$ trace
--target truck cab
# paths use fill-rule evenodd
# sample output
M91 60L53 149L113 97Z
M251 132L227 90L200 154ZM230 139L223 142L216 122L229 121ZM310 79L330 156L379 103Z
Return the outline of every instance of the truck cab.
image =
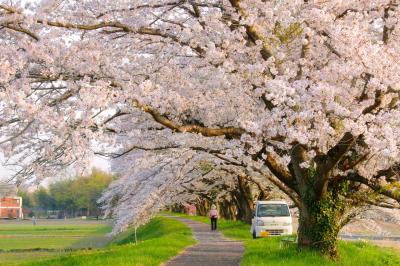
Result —
M253 238L270 236L289 235L293 233L292 224L292 219L288 204L285 201L278 200L274 201L255 201L255 211L253 215L251 227L251 231Z

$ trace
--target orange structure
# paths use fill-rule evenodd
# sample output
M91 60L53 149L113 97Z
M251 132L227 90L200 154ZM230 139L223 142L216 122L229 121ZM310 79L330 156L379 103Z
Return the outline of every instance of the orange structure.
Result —
M18 219L18 218L22 219L23 217L22 202L22 198L18 196L17 195L17 188L14 184L10 184L6 183L0 181L0 219Z
M20 197L14 196L16 197L4 197L0 199L0 218L16 219L20 218L21 219L23 218L22 203L22 198Z

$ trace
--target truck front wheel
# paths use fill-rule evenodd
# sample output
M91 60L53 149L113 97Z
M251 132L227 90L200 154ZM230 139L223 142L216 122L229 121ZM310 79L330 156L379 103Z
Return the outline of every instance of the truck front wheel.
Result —
M252 234L253 238L254 239L258 238L257 237L255 229Z

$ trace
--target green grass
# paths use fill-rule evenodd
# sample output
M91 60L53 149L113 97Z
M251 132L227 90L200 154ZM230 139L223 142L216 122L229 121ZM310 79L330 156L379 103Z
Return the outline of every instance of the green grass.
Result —
M63 249L89 247L97 247L107 245L105 234L111 231L111 227L107 222L101 221L89 221L77 219L71 219L67 220L38 220L38 224L34 226L30 221L10 221L0 220L0 250L8 252L0 252L0 265L7 265L16 264L28 260L45 258L63 255L66 253ZM28 251L32 249L43 249L45 250Z
M60 252L48 251L36 251L32 252L24 251L20 252L1 253L0 256L0 265L2 266L19 265L24 262L26 261L30 261L44 259L48 259L48 258L61 256L65 254L65 252L59 251Z
M25 221L15 222L10 221L0 223L0 250L29 249L41 248L44 249L62 249L70 247L89 237L98 236L102 236L111 230L111 226L103 222L88 222L80 220L59 220L49 221L45 220L43 221L39 221L38 225L34 226L29 222Z
M250 225L237 221L232 221L220 219L218 222L218 228L226 236L235 239L243 241L245 246L245 252L241 262L242 266L272 265L277 266L283 265L288 266L301 266L320 265L335 266L344 265L348 266L381 265L400 266L400 254L392 249L378 247L365 242L354 242L340 241L339 245L340 257L337 261L332 261L325 257L315 252L308 250L299 251L295 244L284 247L280 244L281 237L276 237L252 239L250 232ZM209 218L200 216L189 216L177 214L178 215L202 222L209 223Z
M29 261L18 265L35 265L46 266L69 265L73 266L84 265L114 265L144 265L148 266L155 265L159 265L176 255L186 247L195 243L190 229L181 223L172 219L161 217L156 217L147 224L139 228L137 232L139 244L134 244L134 233L133 229L127 231L115 238L108 247L100 249L75 251L52 259Z
M159 265L176 255L186 247L195 243L192 237L191 230L180 222L169 218L156 217L147 224L139 228L137 234L139 242L137 245L133 243L134 239L134 230L130 229L114 238L108 246L100 249L82 250L70 252L46 252L0 253L0 265L36 265L40 266L89 265L99 266L104 265ZM332 261L315 252L307 250L299 251L294 244L284 247L280 243L280 237L275 237L252 240L248 225L242 222L219 219L217 228L222 231L225 236L244 241L245 251L241 264L245 266L252 265L308 265L326 265L330 266L349 265L359 266L370 265L379 265L400 266L400 255L393 250L381 248L364 242L350 242L340 241L340 259ZM43 233L57 235L54 231L66 234L73 234L87 232L96 232L100 235L105 233L110 228L90 226L84 228L80 225L54 226L53 231L38 227L31 231L32 235ZM5 232L9 235L18 235L19 230L10 226L7 231L1 226L0 233ZM176 214L202 222L209 223L209 219L205 217L193 217ZM19 256L24 258L24 261L17 261ZM15 264L7 263L7 255L9 260ZM49 258L46 256L54 256Z

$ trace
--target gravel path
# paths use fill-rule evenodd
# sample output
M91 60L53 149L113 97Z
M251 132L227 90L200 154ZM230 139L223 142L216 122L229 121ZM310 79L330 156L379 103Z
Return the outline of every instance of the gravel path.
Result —
M376 236L370 235L352 234L340 234L339 237L345 240L363 240L361 239L368 240L380 240L395 241L399 241L400 243L400 237L399 235L395 236L386 236L374 235Z
M239 265L244 249L243 242L231 240L226 238L218 231L211 231L210 225L186 219L175 217L173 218L185 224L191 228L194 236L198 243L184 250L184 252L180 254L165 264L167 266L232 266Z

